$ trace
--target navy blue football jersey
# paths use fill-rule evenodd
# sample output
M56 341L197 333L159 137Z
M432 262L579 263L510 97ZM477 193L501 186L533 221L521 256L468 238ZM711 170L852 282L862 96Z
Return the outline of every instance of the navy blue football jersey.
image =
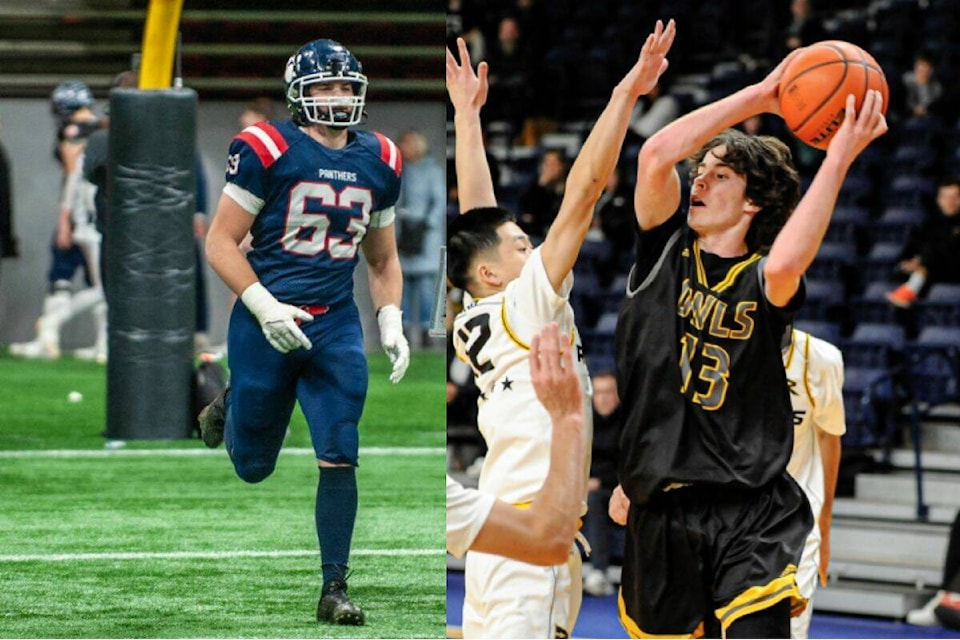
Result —
M359 246L369 227L384 227L393 223L395 203L400 189L401 160L399 150L393 142L379 133L350 131L347 145L341 149L331 149L314 140L291 121L281 122L261 122L247 128L233 139L227 160L225 193L256 217L252 226L253 250L246 256L262 284L281 301L290 304L334 304L352 296L354 269L357 263Z

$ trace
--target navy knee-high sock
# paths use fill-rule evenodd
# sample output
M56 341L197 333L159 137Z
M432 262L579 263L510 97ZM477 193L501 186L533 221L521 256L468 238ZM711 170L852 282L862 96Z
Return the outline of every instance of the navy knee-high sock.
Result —
M350 549L358 503L355 467L329 467L321 468L316 501L316 522L319 544L321 552L323 578L324 584L335 578L344 578L347 570Z

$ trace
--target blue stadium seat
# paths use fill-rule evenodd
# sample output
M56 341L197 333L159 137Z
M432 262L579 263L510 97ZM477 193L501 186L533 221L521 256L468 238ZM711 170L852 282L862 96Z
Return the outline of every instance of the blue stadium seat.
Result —
M893 289L895 285L884 281L879 281L868 284L863 294L852 299L851 304L853 315L857 322L884 323L894 323L896 319L896 308L886 299L886 294Z
M806 319L823 321L837 318L837 310L844 302L845 298L843 286L839 282L828 280L811 280L806 281L806 299L802 308L801 312Z
M956 327L960 326L960 285L954 284L937 284L932 286L926 296L915 304L918 323L921 329L929 326Z
M841 328L839 323L826 321L819 321L797 320L794 325L797 329L836 345L841 340Z
M585 354L589 357L615 357L615 351L614 337L617 318L617 314L608 312L602 314L594 329L585 329L580 331L583 342Z
M875 282L889 279L894 272L902 247L902 242L882 242L874 243L867 255L862 261L860 274L864 282Z
M915 206L891 206L886 209L878 220L871 225L871 232L874 242L897 243L902 247L907 238L909 233L912 228L921 226L926 221L926 214L923 208Z
M862 447L875 446L884 442L886 438L881 432L884 422L882 404L891 400L893 396L892 374L885 368L858 367L846 365L844 373L843 397L847 430L842 439L844 447Z
M892 368L900 363L906 342L905 329L899 325L883 323L858 323L850 338L841 341L839 345L843 353L845 363L853 367L870 368Z
M865 207L853 205L838 205L833 212L824 241L831 242L851 243L857 241L860 231L868 227L870 223L870 217L869 210Z
M923 329L915 342L909 346L908 356L909 368L908 382L914 399L929 405L934 405L957 400L958 394L958 378L960 378L960 327L948 327L932 326Z
M849 291L852 283L852 266L856 258L856 246L849 242L823 242L813 262L807 271L807 275L810 279L819 280L830 280L844 283L845 290Z

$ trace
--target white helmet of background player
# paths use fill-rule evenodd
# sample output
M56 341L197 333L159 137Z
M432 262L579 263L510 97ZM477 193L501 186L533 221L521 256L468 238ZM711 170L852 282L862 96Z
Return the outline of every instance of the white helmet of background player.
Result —
M295 122L302 125L318 124L334 127L345 127L358 124L363 115L368 78L362 73L362 65L352 53L339 43L328 39L319 39L306 44L290 57L287 63L284 77L287 103ZM310 96L309 85L324 82L349 82L353 87L353 96Z
M58 84L51 95L51 112L62 122L67 122L74 113L82 108L91 108L94 104L94 98L92 92L86 84L78 80L69 80Z

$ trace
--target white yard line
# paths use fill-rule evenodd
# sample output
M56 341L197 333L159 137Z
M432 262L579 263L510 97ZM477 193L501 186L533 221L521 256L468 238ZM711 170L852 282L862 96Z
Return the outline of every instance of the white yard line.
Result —
M16 450L0 451L0 459L15 458L100 458L123 457L176 457L225 455L223 449L196 448L192 449L136 449L117 448L111 449L40 450ZM445 455L447 450L443 447L360 447L359 452L360 456L400 456ZM315 455L313 448L300 447L282 448L281 454L298 455Z
M320 555L317 549L310 550L284 550L262 551L252 550L210 551L156 552L115 552L48 554L22 554L0 555L0 563L33 562L65 562L88 561L133 560L168 559L174 560L191 559L271 558L284 557L314 557ZM445 555L445 549L355 549L351 551L351 556L435 556Z

